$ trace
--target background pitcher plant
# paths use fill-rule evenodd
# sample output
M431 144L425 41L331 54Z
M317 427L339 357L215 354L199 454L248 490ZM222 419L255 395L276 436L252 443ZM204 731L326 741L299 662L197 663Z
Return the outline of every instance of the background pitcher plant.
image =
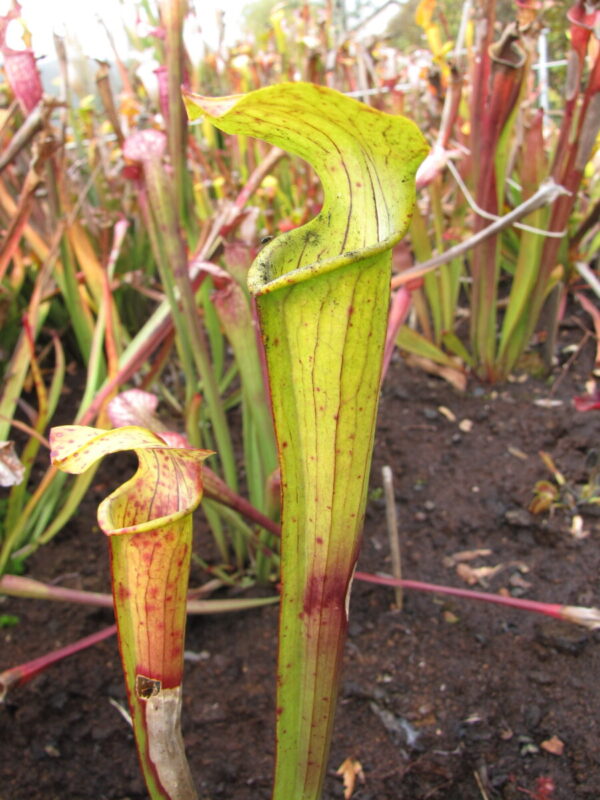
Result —
M390 294L391 250L407 228L414 201L414 175L428 148L423 137L412 121L380 112L329 89L298 83L273 86L244 95L213 99L186 94L189 116L206 115L221 130L261 138L305 159L314 167L323 185L324 203L321 212L304 226L281 235L263 249L251 267L248 283L257 305L267 360L281 470L283 508L280 634L278 663L277 748L274 799L312 800L319 797L326 769L346 630L350 583L357 559L366 498Z

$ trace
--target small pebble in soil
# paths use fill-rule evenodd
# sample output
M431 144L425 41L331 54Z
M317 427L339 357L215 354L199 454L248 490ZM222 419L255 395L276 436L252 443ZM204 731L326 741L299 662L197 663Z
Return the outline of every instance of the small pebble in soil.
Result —
M538 726L540 722L542 714L541 709L536 705L532 704L527 706L524 712L524 721L526 726L528 730L535 730Z
M568 623L564 623L557 620L549 620L536 624L535 638L537 642L545 647L551 648L561 653L576 656L580 655L589 640L589 636L587 632Z
M500 624L500 630L504 633L517 633L519 629L517 624L513 622L509 621L502 621Z
M515 509L510 509L505 513L504 518L509 525L513 527L522 527L526 528L531 527L534 523L533 517L531 515L526 509L520 508Z
M60 691L52 695L49 700L49 704L52 709L59 711L63 709L64 705L68 702L68 698L66 692Z
M497 773L491 777L490 782L492 789L498 790L503 788L509 780L509 776L505 773Z
M52 758L59 758L61 754L59 750L54 743L49 743L44 746L44 750L46 754Z
M373 713L377 716L396 744L405 743L408 747L415 748L419 737L419 733L407 720L402 717L397 716L390 711L381 707L376 702L371 702L369 705Z
M345 698L372 699L372 692L366 690L360 683L353 681L347 681L343 683L342 696Z
M539 685L550 685L554 682L552 677L547 673L537 670L532 670L528 672L528 677L530 681Z
M348 630L348 636L352 638L360 635L364 631L364 626L360 622L351 619L349 623Z
M517 739L520 755L524 757L537 754L541 751L538 747L531 738L525 735L520 735Z

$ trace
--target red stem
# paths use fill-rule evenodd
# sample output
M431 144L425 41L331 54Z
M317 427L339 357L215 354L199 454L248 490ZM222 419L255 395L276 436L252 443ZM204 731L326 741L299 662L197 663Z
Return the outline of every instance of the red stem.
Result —
M395 346L396 338L401 327L405 322L411 307L412 297L412 293L408 286L401 286L392 296L389 315L382 369L381 382L384 381Z
M541 614L567 621L576 621L570 616L565 614L566 608L562 605L512 597L406 579L399 579L360 572L355 572L355 578L366 583L453 596L471 600L476 600ZM46 655L0 673L0 703L10 687L23 684L48 667L65 658L111 636L116 633L116 625L112 625L102 630ZM97 593L73 592L57 587L45 587L48 591L47 599L60 600L75 600L81 603L88 603L92 605L112 605L112 596ZM14 576L4 576L0 581L6 589L6 579ZM17 594L15 585L11 594ZM14 583L18 583L19 579L14 577ZM272 528L278 528L275 522Z
M50 653L4 671L0 675L0 702L3 700L9 688L23 684L48 667L61 660L112 636L116 633L116 625L112 625L73 643Z
M478 600L543 614L562 619L563 604L551 604L539 601L517 598L495 594L416 581L368 574L369 573L355 572L355 578L364 582L388 586L449 595L467 599Z
M418 591L449 595L472 600L477 600L544 614L563 619L563 604L552 604L539 601L509 597L493 593L483 592L407 579L396 579L391 577L375 575L357 571L354 578L363 582ZM0 581L0 591L13 596L31 597L33 584L39 589L42 588L45 592L44 599L108 607L112 606L112 597L108 594L71 590L48 585L13 576L4 576ZM277 534L278 525L271 521L270 531ZM19 588L19 581L26 581L21 592Z

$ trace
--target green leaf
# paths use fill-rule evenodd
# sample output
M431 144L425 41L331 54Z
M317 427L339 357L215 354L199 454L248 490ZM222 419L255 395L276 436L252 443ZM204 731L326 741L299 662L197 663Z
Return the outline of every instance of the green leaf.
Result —
M404 350L420 357L425 358L442 365L456 369L456 362L446 353L431 341L415 330L405 325L400 330L396 339L396 343L400 350Z
M474 363L472 357L464 345L456 335L452 332L443 334L442 341L445 347L452 353L459 357L464 363L470 367L474 367ZM456 369L456 364L453 365Z
M242 96L214 99L184 95L190 116L207 115L221 130L258 137L300 156L312 165L323 183L324 203L321 212L306 225L281 235L265 246L251 268L247 282L256 299L267 359L281 469L282 491L282 599L278 671L277 746L274 800L317 800L326 770L347 622L347 602L363 523L389 302L392 246L401 238L409 222L415 196L414 175L428 147L415 124L401 117L384 114L334 91L309 84L279 84Z

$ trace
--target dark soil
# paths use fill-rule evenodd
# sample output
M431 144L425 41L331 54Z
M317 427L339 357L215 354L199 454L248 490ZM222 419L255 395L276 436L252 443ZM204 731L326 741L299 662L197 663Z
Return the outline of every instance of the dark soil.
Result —
M355 581L346 662L324 798L343 797L343 786L335 771L348 756L360 760L366 781L355 788L354 800L525 800L568 800L600 797L600 635L549 618L481 603L406 591L403 611L395 610L392 590ZM575 413L571 396L582 393L595 356L591 340L566 372L558 368L549 383L529 379L493 390L474 384L461 396L445 383L395 360L385 383L372 474L372 489L381 486L381 466L389 464L394 472L401 531L405 577L466 587L453 556L463 550L485 550L466 566L500 568L483 580L485 590L574 605L600 605L597 580L600 573L599 520L583 513L584 538L570 533L571 517L563 510L534 517L527 512L535 482L549 477L537 453L547 450L570 481L584 482L586 454L598 441L600 412ZM116 642L113 638L71 658L10 693L0 712L0 800L142 800L147 798L139 775L130 728L110 701L125 702ZM269 798L273 762L273 739L276 607L227 616L190 618L188 631L184 713L185 743L202 800ZM27 562L29 574L39 579L91 590L109 590L104 539L95 526L95 505L114 485L114 475L104 475L66 530ZM0 669L21 663L111 624L110 611L7 598L0 606L0 613L19 615L19 625L0 631ZM360 570L390 572L384 504L375 491L368 506ZM544 777L553 780L554 790L542 791ZM559 405L539 406L536 400L561 400ZM192 585L206 579L195 570ZM440 407L449 409L457 419L452 422ZM206 546L206 535L200 535L199 550ZM571 340L580 328L565 331Z

